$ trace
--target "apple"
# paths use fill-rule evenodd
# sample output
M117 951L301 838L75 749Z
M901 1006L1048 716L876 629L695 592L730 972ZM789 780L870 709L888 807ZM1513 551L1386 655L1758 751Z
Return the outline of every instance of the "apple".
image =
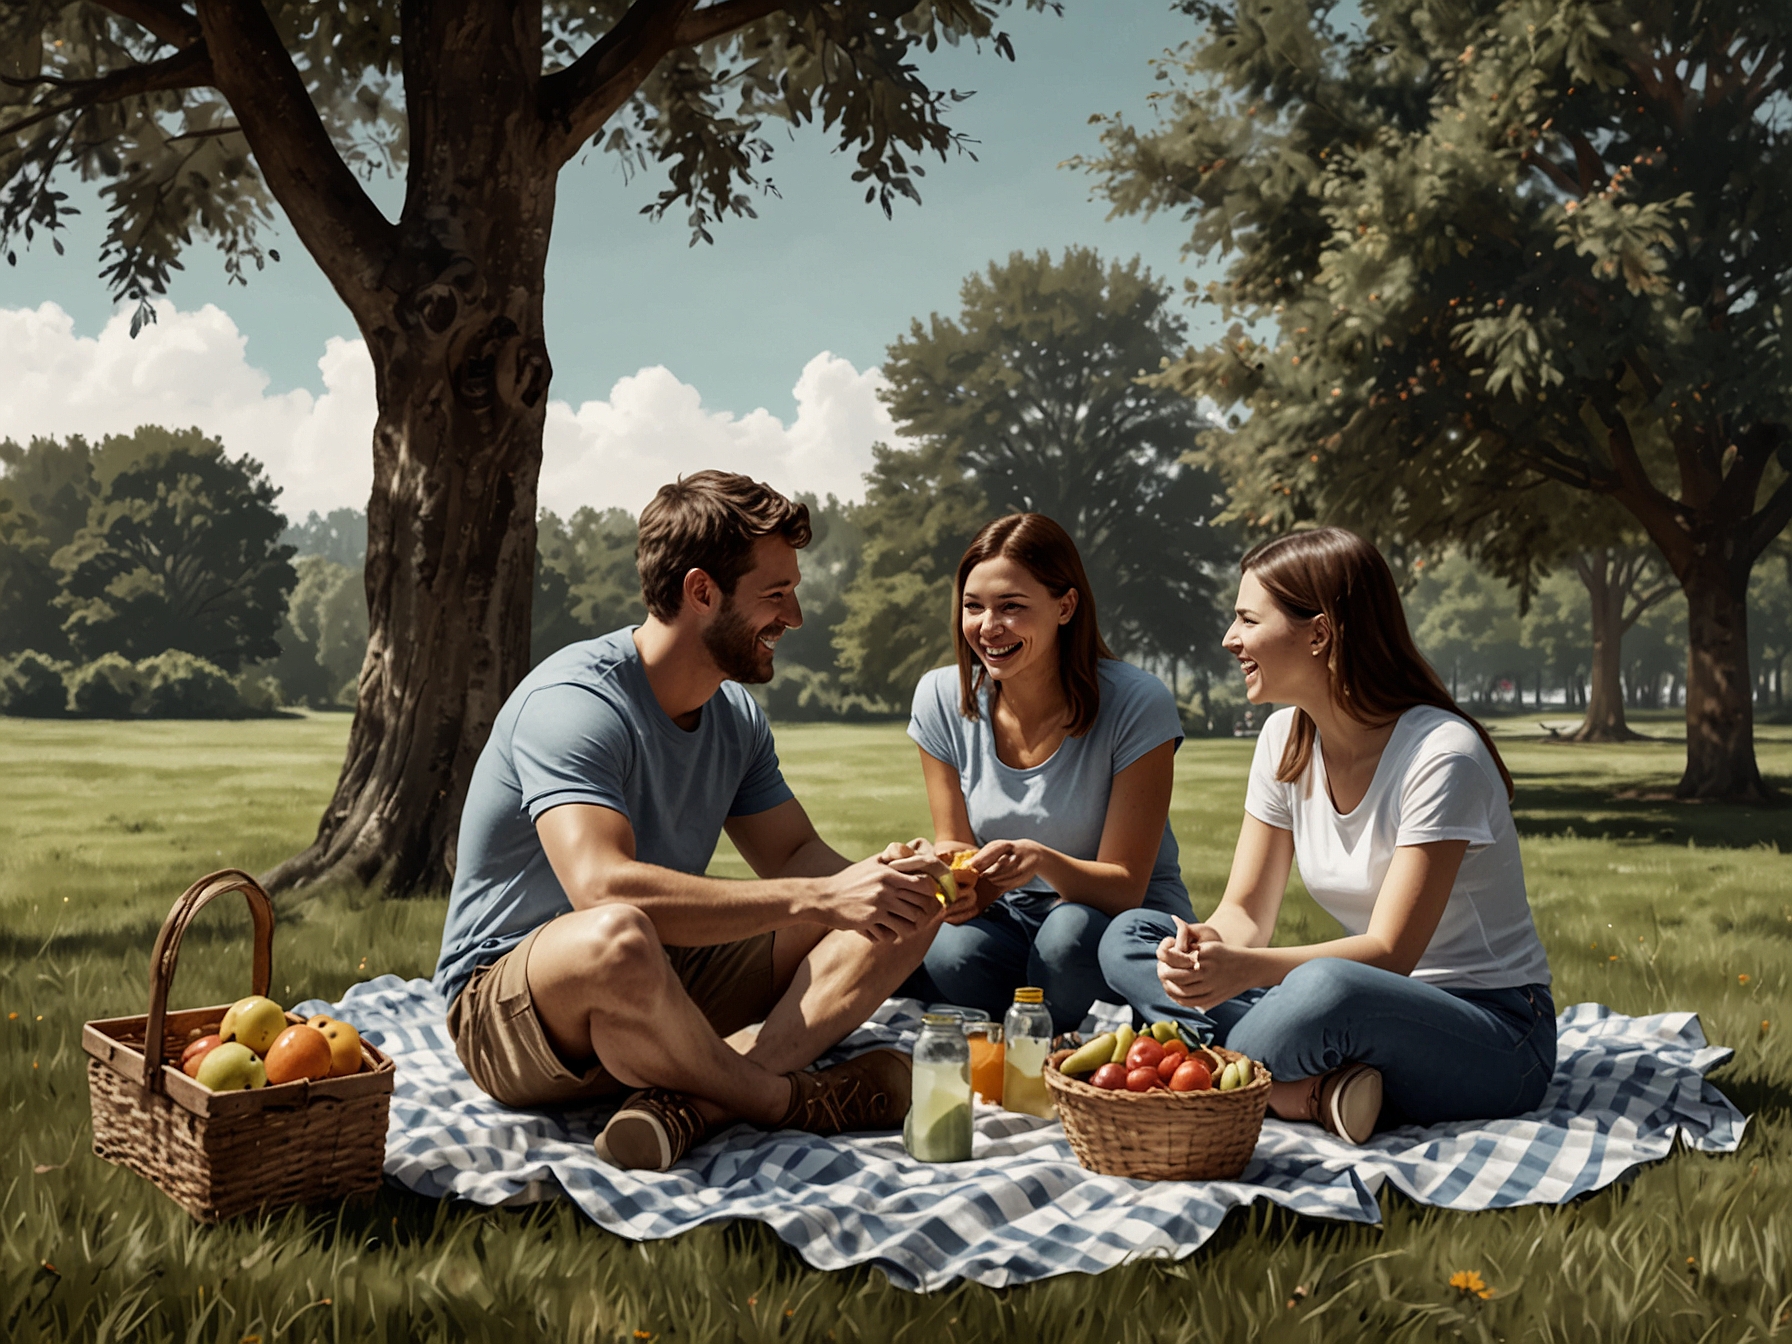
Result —
M330 1076L333 1060L330 1042L319 1029L305 1024L295 1024L287 1027L266 1051L265 1068L268 1084L276 1085L301 1080L316 1080Z
M1091 1085L1104 1090L1121 1090L1125 1088L1127 1075L1123 1065L1116 1063L1108 1063L1095 1070L1089 1081Z
M1129 1071L1125 1078L1125 1088L1129 1091L1142 1093L1158 1086L1159 1082L1156 1068L1151 1066L1140 1066Z
M307 1019L307 1025L321 1031L330 1043L333 1062L329 1077L349 1076L358 1073L362 1067L361 1039L357 1029L348 1023L320 1014Z
M266 1086L268 1080L262 1061L248 1046L239 1042L224 1042L215 1047L205 1055L196 1072L195 1081L212 1091L247 1090Z
M283 1009L271 999L257 995L238 1000L226 1013L218 1032L224 1043L239 1042L258 1055L263 1055L288 1025Z
M221 1043L219 1034L213 1033L194 1040L185 1047L180 1060L180 1068L188 1077L195 1077L201 1061L210 1050Z

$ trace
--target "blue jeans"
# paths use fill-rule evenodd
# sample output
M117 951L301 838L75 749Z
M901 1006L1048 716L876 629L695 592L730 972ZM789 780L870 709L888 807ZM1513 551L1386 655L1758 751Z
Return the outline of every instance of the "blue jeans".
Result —
M1012 1001L1015 988L1025 985L1041 987L1057 1032L1076 1029L1094 1000L1109 992L1098 960L1098 947L1110 918L1090 906L1064 901L1049 893L1012 891L993 903L981 916L962 925L941 925L923 963L898 990L899 994L986 1011L999 1023Z
M1203 1038L1260 1059L1278 1080L1296 1080L1322 1074L1350 1062L1366 1063L1382 1071L1384 1093L1383 1125L1510 1117L1536 1108L1555 1070L1556 1016L1548 988L1447 989L1342 958L1320 958L1297 967L1277 987L1252 989L1206 1011L1177 1004L1158 981L1156 947L1175 930L1168 916L1140 909L1115 918L1102 938L1099 961L1111 991L1149 1021L1175 1020Z

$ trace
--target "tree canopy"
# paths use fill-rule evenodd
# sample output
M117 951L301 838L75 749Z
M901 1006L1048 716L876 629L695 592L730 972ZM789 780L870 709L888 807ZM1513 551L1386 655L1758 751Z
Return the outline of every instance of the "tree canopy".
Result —
M1561 554L1560 513L1537 505L1553 485L1616 503L1661 552L1689 597L1688 769L1680 791L1697 796L1760 797L1749 726L1745 595L1752 561L1792 517L1792 350L1784 339L1792 236L1783 226L1792 194L1792 10L1774 0L1726 0L1692 7L1659 0L1588 4L1495 0L1440 7L1425 0L1368 0L1359 14L1301 0L1254 0L1248 5L1190 3L1205 31L1165 67L1172 85L1155 128L1108 122L1105 157L1091 166L1120 211L1183 210L1196 254L1228 257L1227 273L1204 294L1236 322L1226 339L1177 360L1163 382L1218 404L1229 418L1203 445L1232 486L1235 514L1264 531L1324 518L1421 545L1459 542L1523 582Z
M1194 447L1199 412L1186 398L1140 381L1181 350L1184 326L1165 287L1137 262L1105 262L1090 248L1068 248L1061 258L1017 253L964 281L957 317L931 316L889 347L886 400L903 434L921 443L919 451L879 450L861 517L868 545L837 640L850 680L865 693L905 704L918 675L950 655L951 575L972 534L992 517L1016 511L1042 512L1062 523L1079 544L1107 639L1122 655L1194 663L1217 651L1216 581L1236 550L1230 532L1211 525L1223 502L1214 476L1181 460ZM904 637L887 638L893 622Z

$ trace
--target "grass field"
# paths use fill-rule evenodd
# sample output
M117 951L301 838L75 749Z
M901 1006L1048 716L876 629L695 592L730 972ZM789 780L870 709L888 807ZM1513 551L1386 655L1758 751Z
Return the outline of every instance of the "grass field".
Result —
M1450 1215L1384 1195L1382 1228L1342 1226L1266 1210L1237 1211L1203 1250L1177 1265L1151 1261L1001 1292L966 1287L925 1297L893 1289L877 1272L812 1272L761 1227L739 1224L641 1246L604 1234L563 1203L520 1212L433 1203L387 1190L365 1207L304 1210L202 1230L149 1185L91 1155L81 1021L145 1011L148 948L173 898L197 874L227 864L259 871L307 841L339 767L347 720L320 716L243 724L0 722L0 1105L11 1140L0 1157L0 1339L161 1341L410 1340L1184 1341L1385 1339L1731 1341L1792 1337L1792 811L1689 807L1650 799L1673 786L1682 756L1671 719L1643 725L1660 741L1586 749L1523 738L1534 719L1498 725L1520 792L1517 806L1532 896L1562 1003L1596 999L1627 1013L1696 1009L1711 1040L1737 1052L1715 1081L1754 1119L1739 1153L1714 1157L1681 1152L1622 1185L1560 1208ZM445 903L340 891L281 900L272 992L284 1000L331 997L372 974L427 975L434 963ZM925 829L925 807L912 749L897 726L789 726L778 734L788 777L837 848L859 854ZM1174 821L1197 910L1217 896L1240 815L1249 743L1192 740L1180 754ZM173 1004L215 1003L246 992L249 940L241 906L219 902L188 935ZM1296 892L1279 931L1284 942L1324 937L1335 925ZM1792 728L1760 731L1763 770L1792 786ZM1456 1270L1478 1270L1496 1295L1464 1300L1446 1282ZM745 871L725 844L716 872Z

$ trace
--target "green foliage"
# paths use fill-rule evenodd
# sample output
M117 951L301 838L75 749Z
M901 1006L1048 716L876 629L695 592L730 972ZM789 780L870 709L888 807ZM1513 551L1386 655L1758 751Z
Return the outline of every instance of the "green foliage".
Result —
M362 570L315 553L299 557L294 564L298 579L289 597L278 640L280 651L276 658L260 666L277 682L283 702L320 709L352 707L367 642L368 619Z
M56 604L66 613L63 628L77 652L89 658L113 651L137 659L180 648L234 672L245 662L272 657L279 651L275 636L295 574L288 560L292 550L277 543L285 522L273 505L278 491L250 458L227 459L222 444L193 430L176 433L145 426L128 439L108 438L99 449L97 483L83 527L53 557L62 590Z
M32 650L25 650L10 660L0 661L0 714L23 717L53 717L63 714L67 698L63 680L69 665Z
M1220 575L1236 550L1229 534L1211 524L1221 502L1214 478L1180 460L1194 444L1199 414L1187 400L1140 381L1180 349L1183 324L1168 310L1168 293L1138 262L1104 263L1091 249L1070 248L1060 260L1017 253L964 281L958 317L933 315L891 346L884 371L891 384L886 399L902 431L922 445L913 451L878 449L859 521L868 545L835 642L849 682L869 696L905 704L918 674L950 657L951 578L964 546L990 517L1023 510L1051 515L1075 537L1090 575L1104 634L1122 656L1204 663L1213 657L1223 623L1214 609Z
M33 648L64 658L72 651L53 602L59 590L59 577L51 561L56 552L71 541L84 522L95 488L94 453L85 440L75 435L65 443L36 436L24 447L9 439L0 442L0 604L0 656Z
M237 717L246 711L234 681L222 668L183 650L169 650L139 663L137 670L145 683L138 704L140 713L149 718L199 719Z
M536 662L569 643L593 637L646 619L635 562L636 520L625 509L582 507L564 522L551 512L543 512L538 524L536 584L530 660Z
M1269 531L1318 517L1423 547L1458 542L1527 587L1573 546L1610 543L1610 505L1587 511L1565 492L1590 491L1620 503L1684 575L1719 532L1748 560L1785 524L1792 497L1786 471L1792 351L1784 337L1792 236L1776 224L1792 206L1792 126L1783 115L1792 69L1780 54L1792 31L1792 10L1774 0L1691 6L1648 0L1562 5L1539 0L1484 0L1441 8L1422 0L1370 0L1356 23L1330 7L1278 0L1262 5L1193 4L1206 30L1164 68L1172 84L1154 130L1108 121L1105 158L1091 166L1120 211L1186 211L1194 253L1231 259L1204 299L1239 322L1224 341L1181 358L1162 380L1230 413L1202 446L1233 487L1233 513Z
M1147 1257L1094 1278L1074 1275L1004 1291L962 1286L925 1296L893 1289L877 1270L814 1271L763 1227L735 1223L640 1245L598 1230L564 1199L523 1211L420 1199L388 1186L365 1205L309 1208L202 1229L139 1178L92 1155L81 1022L146 1010L147 950L174 896L202 869L230 862L261 871L309 834L332 787L348 727L340 715L245 723L13 724L0 737L0 812L13 828L0 871L0 1107L15 1118L0 1167L0 1322L15 1341L382 1340L695 1340L718 1343L1018 1339L1060 1344L1476 1339L1654 1344L1784 1337L1792 1192L1792 1062L1782 1039L1792 1002L1792 920L1782 872L1792 839L1784 809L1688 808L1614 794L1672 784L1680 745L1670 741L1569 749L1519 738L1511 721L1493 724L1519 784L1518 816L1530 888L1562 1003L1597 999L1622 1012L1697 1011L1712 1043L1737 1052L1713 1080L1752 1117L1741 1152L1712 1156L1681 1151L1573 1204L1465 1214L1422 1208L1384 1191L1379 1228L1299 1218L1261 1206L1232 1213L1208 1245L1181 1263ZM272 992L283 1002L326 997L374 975L427 976L436 957L445 903L339 890L278 903ZM826 838L851 855L927 827L924 788L900 726L824 726L780 730L783 767ZM1223 884L1242 805L1250 742L1192 741L1179 755L1172 815L1197 908L1210 906ZM245 992L251 950L242 905L217 902L189 928L171 1003L224 1003ZM1328 927L1296 884L1278 934L1286 941L1325 936ZM1792 736L1763 732L1763 766L1783 780L1792 774ZM1480 1272L1495 1297L1470 1303L1447 1284L1457 1270ZM746 869L724 840L714 871L740 876Z
M148 688L147 678L137 665L117 653L109 653L72 670L65 679L68 710L76 716L98 718L127 718L136 712Z
M307 556L316 556L359 570L364 564L367 546L367 519L362 509L338 508L323 516L312 510L303 523L289 525L280 538L281 544L293 546L295 559Z
M15 265L17 243L57 234L71 210L59 184L65 173L104 183L109 225L99 260L114 297L138 301L134 335L194 235L215 243L234 282L280 257L262 238L274 218L274 198L250 130L253 110L233 106L221 90L217 67L233 59L264 72L261 94L284 75L300 81L321 122L323 161L315 144L285 145L335 188L332 207L351 209L352 177L396 174L411 168L405 75L412 99L447 54L429 48L430 25L404 27L394 6L358 0L323 10L301 0L270 0L271 50L210 52L195 16L183 3L118 9L71 0L37 0L0 11L0 250ZM545 143L573 129L620 158L626 174L659 163L668 179L649 212L685 209L695 239L720 217L754 213L745 189L770 189L758 174L771 151L764 124L820 122L856 160L855 178L887 213L897 195L917 199L915 154L945 154L962 143L942 115L961 96L929 90L912 62L914 52L968 39L1012 58L1007 38L993 26L1004 0L967 0L873 9L830 3L751 11L681 42L624 0L551 0L528 7L516 31L540 34L541 102L502 121ZM631 8L635 41L656 44L646 68L591 69ZM576 142L543 150L570 157ZM607 114L591 122L593 98Z

